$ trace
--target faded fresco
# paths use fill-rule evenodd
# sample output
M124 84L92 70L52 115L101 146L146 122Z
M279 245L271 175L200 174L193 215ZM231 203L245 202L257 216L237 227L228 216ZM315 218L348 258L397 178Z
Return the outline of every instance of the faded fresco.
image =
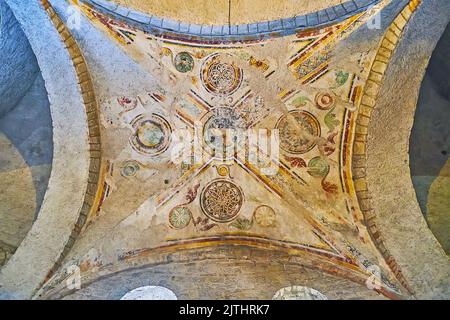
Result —
M269 14L257 4L238 2L234 16L230 1L219 1L216 9L203 2L204 10L189 9L185 5L173 10L174 0L157 6L139 1L43 1L39 3L65 51L61 64L70 60L70 76L77 81L74 100L84 108L75 118L86 136L77 135L80 150L72 160L86 161L77 173L84 178L67 180L68 189L79 191L77 212L71 216L69 235L55 235L47 251L33 251L49 260L40 274L19 275L41 281L37 288L27 281L22 291L42 299L212 299L257 298L283 300L372 299L405 299L428 294L422 281L410 281L415 270L408 267L409 251L402 257L395 239L408 226L396 225L401 231L385 232L386 212L394 217L397 210L377 205L383 178L383 154L376 149L379 138L375 133L383 124L386 107L379 105L387 95L385 81L390 81L397 50L403 50L402 36L408 32L408 23L421 8L421 1L370 0L306 2L302 7L295 1L281 1ZM430 263L426 272L434 274L445 297L445 252L449 247L444 219L448 161L431 185L412 169L404 198L408 200L414 187L412 206L428 210L417 229L428 222L431 230L424 231L424 250L439 257L436 267ZM13 264L27 262L25 247L17 259L13 254L33 223L28 221L19 240L3 254L5 287L13 287L20 271ZM44 201L42 191L30 210L37 211L42 202L54 211L52 179L59 182L63 173L34 182L39 188L50 183ZM61 144L61 136L58 117L71 116L52 109L53 95L49 93L56 142L53 163L61 165L60 156L68 146ZM39 223L35 237L47 225L57 224L56 217L36 216ZM57 87L46 73L42 73L48 88ZM388 199L402 198L402 190L397 194L390 193ZM52 246L62 252L53 255ZM32 175L23 181L33 183ZM255 11L246 15L252 5Z

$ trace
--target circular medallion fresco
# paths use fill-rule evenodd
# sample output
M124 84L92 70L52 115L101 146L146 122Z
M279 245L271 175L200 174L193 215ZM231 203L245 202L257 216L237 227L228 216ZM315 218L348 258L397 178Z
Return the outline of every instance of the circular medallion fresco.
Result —
M167 150L171 139L171 129L169 123L159 115L153 114L150 116L141 116L135 119L132 124L134 131L134 133L131 138L131 144L135 150L141 153L152 155L157 155Z
M176 207L171 210L169 214L169 222L170 226L176 229L180 229L184 228L188 226L191 220L192 216L192 214L189 208L185 207Z
M1 248L0 249L0 266L3 266L4 262L5 263L7 259L7 255L6 251Z
M124 177L132 177L136 175L140 168L139 164L135 161L134 160L130 160L130 161L125 162L123 166L122 165L122 170L121 172Z
M234 220L238 215L243 203L244 198L243 193L239 187L229 180L221 179L210 182L203 190L200 199L200 203L202 210L207 217L216 222L225 223Z
M231 108L225 107L215 108L208 116L203 128L203 141L212 149L219 153L227 149L239 144L243 141L246 125L245 121L235 112Z
M235 92L239 87L242 81L242 70L234 65L220 60L220 55L213 55L207 60L203 66L202 70L201 75L202 82L207 91L212 93L225 95L229 95Z
M316 144L315 139L316 137L320 137L321 133L320 125L318 121L311 113L300 110L290 111L291 118L284 114L278 121L275 128L279 130L280 140L280 147L285 151L292 154L300 154L305 153L314 148ZM300 132L306 134L297 134Z
M330 170L330 168L329 164L326 159L325 159L321 157L316 157L311 159L308 163L308 169L307 171L311 176L319 178L323 178L327 176Z
M336 101L335 97L328 93L320 93L316 96L315 101L318 108L324 110L328 110L332 108L335 104Z
M192 56L188 53L186 52L182 52L177 54L174 60L174 63L176 70L182 73L186 73L192 71L194 67L194 60Z
M255 220L260 226L265 227L269 227L274 225L276 218L275 212L274 209L268 206L264 205L257 207L254 212L254 216Z
M229 170L227 166L223 165L221 167L220 165L217 169L218 174L223 177L228 175L229 174Z

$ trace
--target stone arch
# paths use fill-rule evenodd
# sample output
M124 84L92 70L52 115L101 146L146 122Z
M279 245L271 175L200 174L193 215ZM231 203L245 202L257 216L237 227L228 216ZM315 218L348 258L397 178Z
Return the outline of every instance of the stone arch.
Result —
M94 159L93 137L99 150L100 143L99 133L95 135L88 121L88 99L91 100L91 119L95 127L96 106L94 92L84 92L81 84L85 83L78 72L83 68L87 72L86 66L76 65L73 55L77 47L69 33L59 35L58 30L65 30L60 26L57 31L55 18L50 19L42 4L36 1L27 4L17 0L7 0L6 3L14 14L30 44L42 73L48 95L52 120L54 150L51 173L47 191L37 219L15 253L0 272L0 296L7 298L30 298L46 279L65 252L74 242L77 233L83 225L91 208L95 203L95 195L98 191L100 170L100 158Z
M436 298L445 296L449 290L448 276L450 268L449 259L429 229L423 217L417 201L411 178L409 163L409 139L413 122L420 87L425 71L434 48L449 20L450 5L444 1L424 1L421 5L421 10L413 13L420 1L410 1L385 34L372 67L359 110L356 130L357 136L354 143L353 166L355 187L360 205L372 237L389 265L403 285L420 298Z
M121 270L104 268L102 277L95 275L82 277L82 288L78 290L69 289L66 285L66 275L62 275L44 291L40 298L45 299L105 299L118 300L131 290L145 286L163 286L175 292L178 299L271 299L277 290L288 287L295 283L313 286L315 290L325 294L330 299L385 299L386 297L369 288L363 283L315 268L321 264L316 261L309 263L306 256L293 257L286 253L265 250L260 248L224 246L206 249L202 248L190 250L181 250L176 253L158 255L142 256L123 266ZM267 264L267 257L269 253L272 263Z

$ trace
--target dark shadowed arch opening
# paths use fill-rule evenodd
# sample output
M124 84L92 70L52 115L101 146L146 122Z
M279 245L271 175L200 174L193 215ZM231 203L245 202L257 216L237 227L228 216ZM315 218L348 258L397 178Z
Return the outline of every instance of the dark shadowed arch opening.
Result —
M423 81L421 87L410 140L410 164L413 183L420 206L430 228L448 254L450 249L450 114L450 25L448 25L433 53Z

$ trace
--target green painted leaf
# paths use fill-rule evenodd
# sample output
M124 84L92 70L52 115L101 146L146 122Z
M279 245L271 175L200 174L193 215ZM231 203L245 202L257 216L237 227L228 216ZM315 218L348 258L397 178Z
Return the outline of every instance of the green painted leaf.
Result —
M338 125L339 127L340 122L336 117L335 113L334 112L335 108L334 106L325 116L324 121L330 132L334 131L334 130Z
M240 230L248 230L252 227L253 223L253 221L245 218L239 218L229 225Z
M349 77L349 73L347 72L341 71L337 71L336 74L336 83L340 86L344 85L347 81Z
M301 96L297 98L292 102L293 105L297 107L302 106L303 106L307 103L305 102L311 102L311 101L308 97L302 96Z

